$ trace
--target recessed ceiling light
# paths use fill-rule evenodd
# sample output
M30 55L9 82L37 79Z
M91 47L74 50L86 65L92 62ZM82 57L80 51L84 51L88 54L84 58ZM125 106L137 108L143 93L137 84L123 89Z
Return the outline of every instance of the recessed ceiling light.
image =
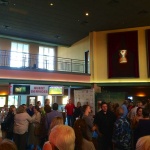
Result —
M50 6L53 6L53 3L50 3Z
M87 12L84 14L87 16L89 16L89 13Z

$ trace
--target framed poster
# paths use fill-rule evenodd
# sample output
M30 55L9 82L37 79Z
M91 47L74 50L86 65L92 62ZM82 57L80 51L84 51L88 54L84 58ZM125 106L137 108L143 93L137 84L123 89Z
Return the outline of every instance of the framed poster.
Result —
M109 33L107 35L107 48L108 72L108 78L138 78L139 76L139 71L138 52L138 32L136 31L131 31L127 32Z
M95 94L94 89L82 89L80 90L74 90L74 102L76 106L77 102L80 102L81 104L81 106L86 105L88 104L91 108L93 116L95 113Z

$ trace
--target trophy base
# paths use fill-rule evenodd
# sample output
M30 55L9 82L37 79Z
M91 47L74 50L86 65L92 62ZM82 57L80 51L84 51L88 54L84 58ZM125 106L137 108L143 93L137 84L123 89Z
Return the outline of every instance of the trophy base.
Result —
M125 58L120 58L119 63L127 63L127 59Z

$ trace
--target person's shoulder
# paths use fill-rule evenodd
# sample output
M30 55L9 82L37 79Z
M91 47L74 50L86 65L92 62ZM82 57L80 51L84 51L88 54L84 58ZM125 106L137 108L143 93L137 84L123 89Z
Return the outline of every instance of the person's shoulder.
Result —
M47 117L51 116L54 112L53 113L53 109L51 112L47 113L46 114Z
M89 141L84 138L83 139L83 145L82 146L83 150L90 149L91 150L95 150L94 145L91 141Z
M65 108L68 107L68 103L67 105L66 103Z

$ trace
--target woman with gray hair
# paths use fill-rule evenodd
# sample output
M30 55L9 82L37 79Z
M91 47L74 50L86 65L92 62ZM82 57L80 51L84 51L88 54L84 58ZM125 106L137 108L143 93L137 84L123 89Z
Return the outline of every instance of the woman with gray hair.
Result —
M130 150L131 146L131 130L130 125L126 118L126 117L123 116L124 112L123 108L122 107L118 107L116 111L117 119L115 123L114 122L114 127L112 139L114 150Z
M49 149L45 149L48 150L52 149L65 150L74 150L75 144L75 134L73 128L69 126L65 125L58 125L56 126L52 129L50 134L49 137Z

